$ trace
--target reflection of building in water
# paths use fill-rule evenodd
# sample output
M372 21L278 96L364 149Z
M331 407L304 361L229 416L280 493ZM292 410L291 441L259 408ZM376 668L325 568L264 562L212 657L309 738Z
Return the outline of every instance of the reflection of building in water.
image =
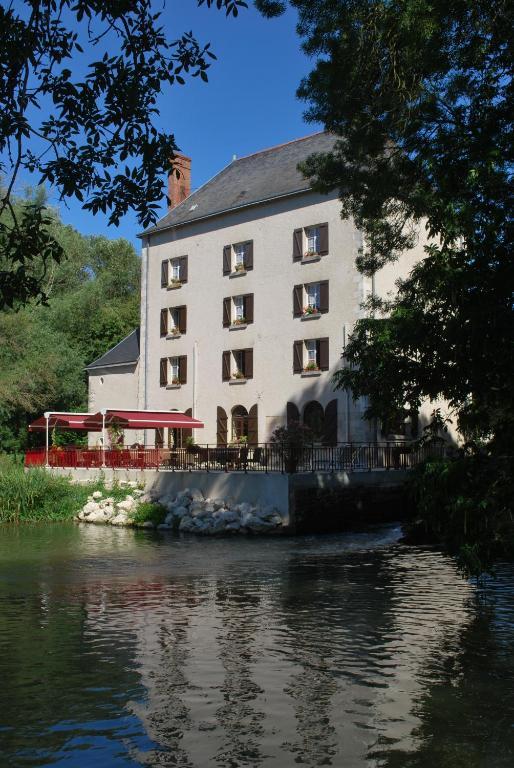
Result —
M264 732L262 724L265 714L256 707L256 699L265 692L255 681L252 676L252 668L255 663L258 651L255 640L256 633L260 630L260 611L256 610L261 602L254 586L248 589L241 585L233 585L228 582L218 582L216 593L217 608L222 621L217 634L220 658L224 671L224 678L222 686L223 702L216 712L217 720L223 731L222 742L214 760L218 766L260 765L263 761L262 737Z

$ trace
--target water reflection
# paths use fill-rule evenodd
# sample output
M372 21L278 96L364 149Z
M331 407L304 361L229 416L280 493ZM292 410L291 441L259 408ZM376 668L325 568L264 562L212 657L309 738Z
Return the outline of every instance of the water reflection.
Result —
M259 766L385 766L389 768L449 768L511 765L514 757L514 573L505 567L482 599L456 572L452 561L435 552L400 547L390 529L372 534L275 540L191 540L97 527L5 528L0 539L0 680L0 764L12 766L64 765L83 766Z

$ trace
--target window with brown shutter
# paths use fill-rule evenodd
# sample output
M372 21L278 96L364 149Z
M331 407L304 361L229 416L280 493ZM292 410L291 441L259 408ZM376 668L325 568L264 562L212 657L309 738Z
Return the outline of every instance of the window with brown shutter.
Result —
M253 378L253 349L244 349L243 352L243 374L246 379L250 379Z
M167 287L169 282L169 260L167 259L162 261L161 266L161 287Z
M231 273L231 253L232 249L231 245L227 245L223 247L223 275L227 275Z
M303 285L295 285L293 291L293 313L294 317L300 317L303 313Z
M181 334L185 334L187 329L187 306L180 306L178 313L178 320L179 330Z
M327 313L329 309L329 281L321 281L319 285L319 294L320 298L319 305L319 311L322 313Z
M328 346L329 340L328 338L317 339L316 345L317 347L317 353L318 365L321 370L329 370L329 350Z
M293 345L293 373L301 373L303 370L303 341L295 341Z
M328 227L328 223L324 223L319 225L318 224L319 234L319 255L327 255L329 251Z
M252 241L248 241L245 245L244 266L247 271L253 270L253 239Z
M231 299L232 298L228 297L223 299L223 327L229 327L231 323Z
M286 422L288 426L292 425L292 424L300 422L300 413L298 408L296 404L292 402L287 402L286 411Z
M179 258L180 270L180 279L182 283L188 282L188 256L184 256Z
M301 260L303 256L303 230L302 228L294 230L293 235L293 261Z
M162 387L167 386L168 382L168 358L160 358L160 386Z
M228 420L226 412L222 407L218 406L217 409L217 446L226 446L227 444Z
M180 356L178 359L178 370L179 374L178 376L180 384L187 384L187 356Z
M160 310L160 336L165 337L168 332L168 322L169 310L166 308Z
M243 296L243 311L246 324L250 324L254 322L254 294L247 294Z
M250 408L248 416L248 443L250 446L254 446L258 445L258 408L257 403Z
M230 351L224 351L222 354L222 381L226 381L230 380L230 355L231 355Z

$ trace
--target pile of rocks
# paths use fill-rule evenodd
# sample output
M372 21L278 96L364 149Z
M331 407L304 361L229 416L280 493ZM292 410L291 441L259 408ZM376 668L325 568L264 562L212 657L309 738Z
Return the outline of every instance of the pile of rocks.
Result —
M159 502L168 512L164 521L164 525L170 528L176 528L180 531L203 534L234 533L260 533L276 530L282 527L283 523L282 518L277 509L271 506L258 506L246 502L230 504L225 499L204 499L203 494L197 489L190 490L186 489L173 498L166 496L159 498Z
M166 530L175 530L205 535L228 533L259 533L275 531L281 528L283 524L282 518L277 509L271 506L258 506L246 502L238 503L229 503L223 499L205 499L201 491L185 489L175 496L165 495L160 496L135 488L121 501L116 502L112 497L104 497L100 491L96 491L89 497L85 507L77 514L77 519L82 522L101 523L119 526L136 526ZM151 521L135 522L134 517L142 501L156 503L163 509L163 521L157 525Z

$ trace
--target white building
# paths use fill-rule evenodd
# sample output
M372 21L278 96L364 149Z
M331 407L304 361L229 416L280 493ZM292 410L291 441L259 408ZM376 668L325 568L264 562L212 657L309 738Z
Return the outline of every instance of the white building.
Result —
M140 355L136 362L131 336L90 366L90 410L117 407L184 411L205 421L205 429L193 437L200 443L224 444L246 435L250 443L266 442L275 428L294 418L308 423L323 442L371 441L394 437L381 433L379 425L363 421L364 404L343 391L334 391L332 375L340 366L345 341L362 312L361 303L373 290L381 296L394 289L395 279L406 275L423 253L423 242L397 263L384 268L371 280L358 273L354 263L364 240L351 220L342 220L336 191L325 197L313 191L296 166L312 153L331 150L334 138L323 132L235 160L199 189L190 194L190 159L181 157L181 176L169 175L170 210L165 217L142 235L142 285ZM145 444L180 440L180 435L145 434ZM400 426L395 436L410 436L411 425Z

